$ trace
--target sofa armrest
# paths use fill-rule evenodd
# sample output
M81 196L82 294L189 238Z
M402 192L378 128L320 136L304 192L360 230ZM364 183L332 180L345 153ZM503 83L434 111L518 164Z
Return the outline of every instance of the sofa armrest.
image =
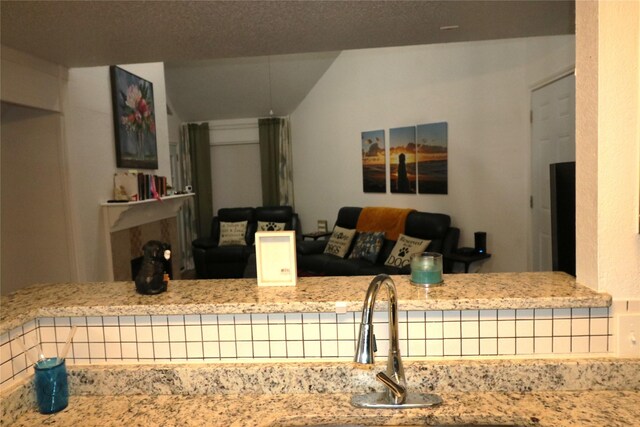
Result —
M298 214L293 212L291 220L291 230L295 231L296 236L296 240L299 242L302 241L302 234L301 225Z
M192 246L196 248L205 249L213 248L218 246L216 241L213 239L209 237L205 237L203 238L199 238L195 239L192 243Z
M326 240L315 240L313 241L300 241L296 243L296 250L299 255L306 255L321 254L324 252L326 245L328 241Z
M443 241L443 246L442 251L443 255L453 254L457 251L459 239L460 231L457 227L449 227Z

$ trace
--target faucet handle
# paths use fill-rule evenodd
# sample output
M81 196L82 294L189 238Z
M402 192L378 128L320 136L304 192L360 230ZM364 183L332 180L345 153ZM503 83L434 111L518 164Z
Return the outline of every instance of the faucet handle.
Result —
M397 383L390 378L385 372L380 372L376 375L376 379L384 384L390 392L394 402L394 404L401 404L405 402L406 396L406 388L402 385Z
M375 333L373 333L372 336L373 352L376 353L377 353L378 349L377 348L377 344L375 336Z

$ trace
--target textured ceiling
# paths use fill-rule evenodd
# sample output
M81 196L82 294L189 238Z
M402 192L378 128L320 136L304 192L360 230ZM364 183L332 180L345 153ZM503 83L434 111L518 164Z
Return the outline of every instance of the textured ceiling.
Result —
M72 1L14 1L2 0L1 5L1 38L2 44L69 67L130 63L204 59L345 50L349 49L547 35L572 33L574 29L574 3L570 1ZM459 25L459 30L441 31L440 26Z
M19 1L1 0L0 5L0 42L4 45L68 67L153 62L167 62L167 92L179 116L187 121L265 115L271 105L278 116L288 114L295 108L341 50L352 49L550 35L575 33L575 5L572 1L219 1ZM272 65L272 98L268 97L268 54ZM451 31L440 28L452 25L459 26Z

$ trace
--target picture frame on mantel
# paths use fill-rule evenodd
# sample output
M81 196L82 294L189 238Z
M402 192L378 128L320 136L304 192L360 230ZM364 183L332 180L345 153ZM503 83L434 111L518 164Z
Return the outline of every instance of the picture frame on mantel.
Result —
M295 238L295 231L287 230L281 231L263 231L255 233L257 280L258 286L295 286L297 281L296 251Z
M148 81L117 66L110 66L110 72L116 153L116 164L118 168L158 169L158 160L156 136L155 109L152 82Z

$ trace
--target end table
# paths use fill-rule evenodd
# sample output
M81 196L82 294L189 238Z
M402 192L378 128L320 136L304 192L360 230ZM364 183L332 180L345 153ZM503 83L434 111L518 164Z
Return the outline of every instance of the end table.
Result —
M464 264L464 272L468 274L470 264L479 261L487 259L491 257L491 254L487 253L462 253L456 252L456 253L445 255L445 260L451 263L459 262Z

